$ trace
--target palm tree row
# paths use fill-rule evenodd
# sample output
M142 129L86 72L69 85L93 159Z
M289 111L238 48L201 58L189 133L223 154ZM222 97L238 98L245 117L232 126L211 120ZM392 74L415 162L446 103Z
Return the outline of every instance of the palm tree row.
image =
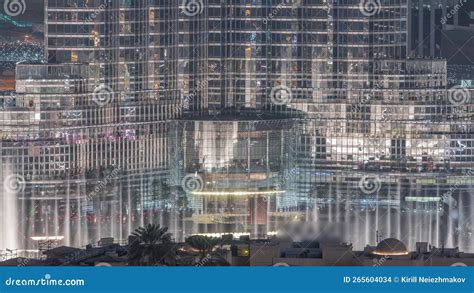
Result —
M129 245L129 251L128 255L129 265L136 266L170 266L183 265L177 257L177 245L173 241L167 227L162 227L158 224L147 224L146 226L137 228L131 235L132 241ZM220 265L225 265L226 263L215 251L215 247L220 244L220 239L197 235L186 238L185 243L199 253L199 258L192 263L184 263L184 265L201 265L205 266Z

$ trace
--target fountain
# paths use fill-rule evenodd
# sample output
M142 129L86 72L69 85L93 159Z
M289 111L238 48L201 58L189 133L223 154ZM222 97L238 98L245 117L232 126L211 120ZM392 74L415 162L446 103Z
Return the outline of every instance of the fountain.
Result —
M20 176L12 172L10 166L8 165L3 168L2 176L3 182L1 190L0 209L0 235L3 235L0 239L0 250L15 250L19 248L18 238L18 234L21 231L19 223L18 206L17 194L24 188L24 179Z

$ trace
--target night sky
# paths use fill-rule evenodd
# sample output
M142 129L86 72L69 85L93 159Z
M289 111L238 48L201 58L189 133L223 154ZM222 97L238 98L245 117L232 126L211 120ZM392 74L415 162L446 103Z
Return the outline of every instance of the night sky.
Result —
M43 23L44 19L44 0L26 0L26 10L24 14L22 15L16 16L15 18L20 20L29 21L36 23ZM0 5L3 14L4 0L0 0L1 7Z
M13 17L17 21L25 21L32 22L35 26L40 25L40 26L44 24L44 0L26 0L26 10L24 14ZM2 40L5 38L22 38L28 31L21 29L15 28L14 26L4 23L0 21L0 36ZM0 0L0 13L4 13L3 9L5 0ZM42 37L36 34L37 38ZM37 31L34 28L33 31ZM32 31L28 32L32 33Z

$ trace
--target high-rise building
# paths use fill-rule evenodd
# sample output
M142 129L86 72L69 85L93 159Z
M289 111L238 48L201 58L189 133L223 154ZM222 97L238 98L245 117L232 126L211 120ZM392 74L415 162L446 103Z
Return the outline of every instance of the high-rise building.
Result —
M242 112L247 110L266 111L304 118L292 129L298 135L289 148L292 152L287 165L292 167L283 178L286 192L277 196L275 209L285 216L274 220L282 225L292 218L298 221L344 222L348 231L358 231L349 240L360 246L374 239L371 231L379 230L387 235L405 239L411 246L421 238L439 244L473 245L463 232L472 209L470 198L471 179L467 175L472 164L470 149L472 134L470 90L463 88L447 89L446 60L406 59L409 46L409 22L412 17L409 1L252 1L228 4L210 1L197 1L196 11L184 6L180 21L186 29L180 32L186 48L184 56L184 80L194 80L206 85L199 88L200 101L211 115L227 111ZM460 209L466 211L460 216L455 215Z
M199 4L196 11L185 11L191 7L184 6L180 20L184 29L180 31L183 49L180 58L184 67L180 72L181 83L187 88L188 80L206 81L206 86L201 92L203 104L209 107L209 112L218 112L226 108L243 108L262 109L280 107L271 101L272 89L299 89L292 93L295 101L320 98L318 90L331 89L322 94L336 98L344 88L364 89L373 87L373 75L375 70L372 66L374 59L394 59L403 60L406 55L406 36L407 8L405 0L389 1L389 6L381 13L375 8L361 6L358 0L341 2L333 1L302 1L296 0L286 1L241 1L224 4L219 1L193 1Z
M469 48L473 45L469 43L474 31L474 3L471 1L459 0L412 0L409 2L408 45L409 56L416 58L426 58L435 57L448 59L448 63L459 63L460 59L465 63L466 59L469 59ZM462 59L463 51L465 56ZM472 60L468 62L471 64Z
M161 182L169 173L167 146L170 132L168 121L179 117L181 113L175 79L171 78L177 58L172 56L176 51L170 40L177 37L173 30L173 20L160 25L157 13L172 15L166 9L158 11L151 1L46 1L46 48L48 64L18 64L16 71L16 92L3 95L2 128L2 159L4 184L2 214L12 213L12 217L2 217L1 231L15 230L17 235L6 240L1 247L36 248L33 237L64 237L64 244L79 246L110 236L123 240L138 226L151 221L158 221L165 213L156 213L156 205L163 211L164 199L155 200L162 192ZM178 226L166 221L160 222L174 229ZM14 204L10 194L17 194L18 202ZM171 215L167 214L166 219L174 218L174 210ZM11 218L17 219L15 225L11 225Z
M113 1L109 0L75 1L49 0L46 7L46 15L47 29L45 38L49 62L84 62L90 64L97 64L100 68L98 80L115 91L132 92L143 90L151 90L170 91L167 96L176 100L172 95L171 91L176 91L176 85L177 43L178 33L177 19L178 7L174 5L162 5L160 1L139 0L135 1Z
M17 92L13 98L4 97L2 156L4 178L18 180L4 197L12 206L11 195L18 193L19 214L29 216L17 223L26 236L64 236L67 244L79 245L108 236L124 239L136 226L149 222L158 222L169 227L177 239L196 233L237 233L261 237L279 230L292 234L286 227L287 222L340 223L349 232L344 237L356 247L375 241L373 231L402 240L412 247L416 241L459 246L464 250L474 248L472 239L466 234L474 208L471 198L472 189L473 133L471 92L464 88L448 89L446 60L408 58L412 49L410 30L413 18L412 1L404 0L367 1L363 0L248 0L225 2L218 0L194 0L176 1L154 0L117 1L101 0L48 0L46 7L46 50L50 64L22 65L17 68ZM4 222L1 227L6 231L11 223Z

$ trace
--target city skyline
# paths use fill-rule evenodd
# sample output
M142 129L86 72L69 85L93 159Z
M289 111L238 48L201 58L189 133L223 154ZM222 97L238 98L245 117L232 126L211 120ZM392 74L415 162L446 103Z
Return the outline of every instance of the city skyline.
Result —
M474 78L470 41L474 35L474 6L463 1L363 0L245 0L226 3L215 0L176 1L154 0L115 1L103 0L44 0L44 26L38 31L38 20L22 15L31 9L27 1L4 1L3 24L16 27L28 46L15 47L15 40L4 41L25 54L11 53L11 46L0 53L16 59L15 70L5 67L5 75L14 72L15 90L0 92L3 107L0 113L2 176L3 183L0 230L6 237L0 240L0 249L30 250L37 246L32 237L63 237L63 245L80 247L108 236L123 241L137 228L152 223L168 227L177 242L193 235L247 234L258 240L282 233L295 241L328 239L326 227L336 226L337 241L351 243L356 250L379 242L378 236L399 239L414 251L417 242L427 242L439 247L455 247L468 252L474 252L472 231L474 152L473 98ZM299 240L292 227L318 226ZM29 47L32 42L43 47L43 59ZM34 21L23 29L20 21Z

